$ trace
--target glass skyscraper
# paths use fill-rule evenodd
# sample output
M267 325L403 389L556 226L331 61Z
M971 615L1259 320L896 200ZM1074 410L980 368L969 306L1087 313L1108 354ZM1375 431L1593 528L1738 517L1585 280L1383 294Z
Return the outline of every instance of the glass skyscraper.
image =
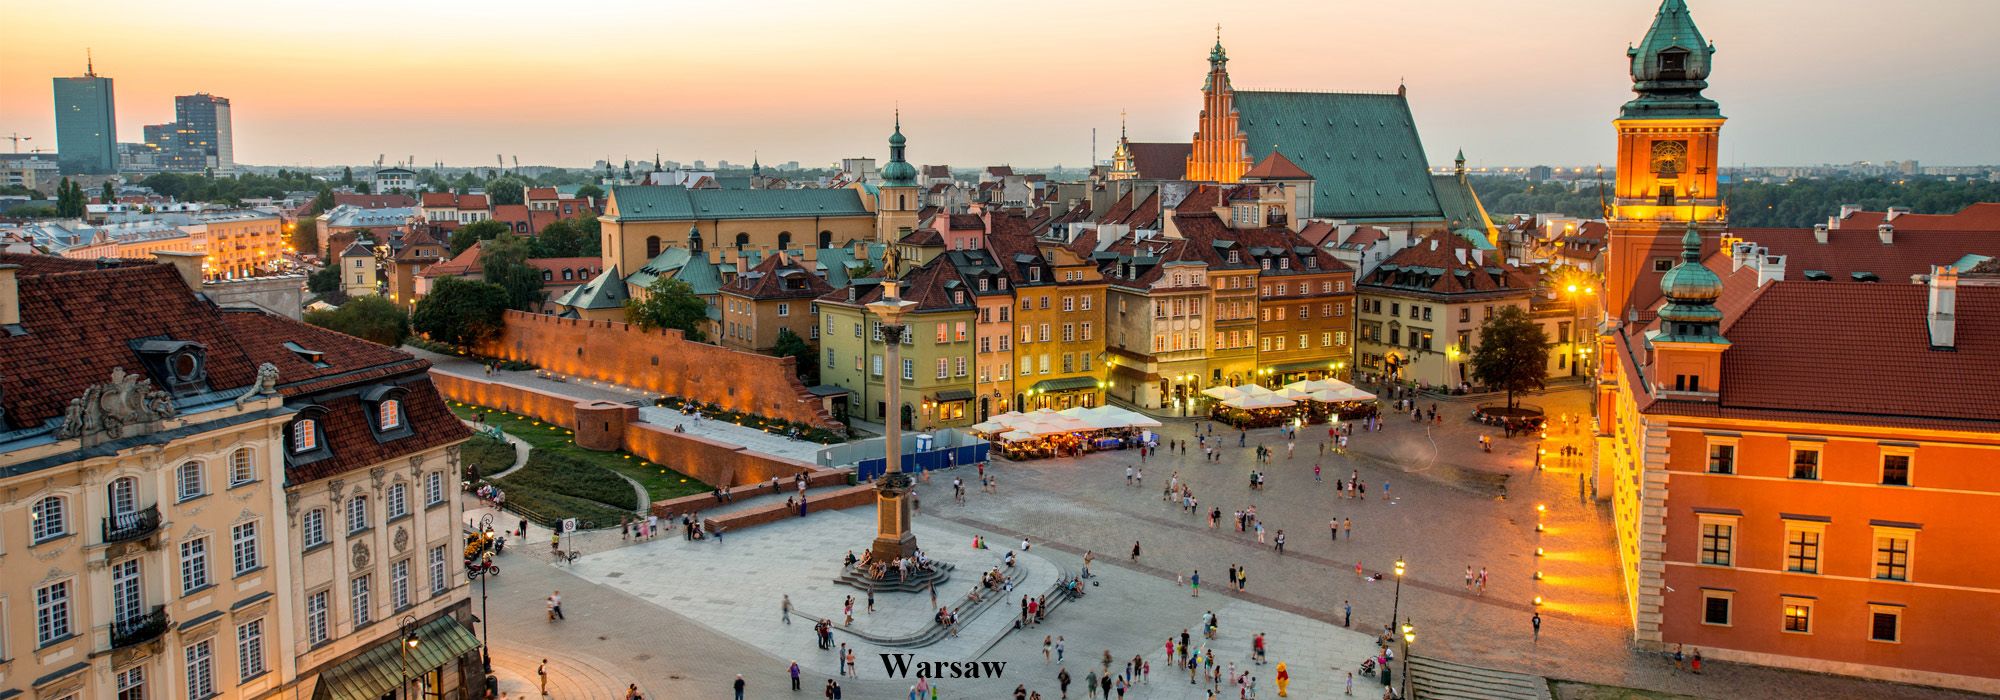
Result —
M58 157L63 172L103 174L116 172L117 162L113 82L111 78L97 76L88 64L86 74L80 77L56 77L53 82Z

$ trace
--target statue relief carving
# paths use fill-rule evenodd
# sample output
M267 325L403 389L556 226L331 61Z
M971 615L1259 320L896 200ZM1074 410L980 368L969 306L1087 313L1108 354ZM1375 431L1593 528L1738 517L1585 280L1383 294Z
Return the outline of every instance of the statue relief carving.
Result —
M336 478L329 482L329 493L331 502L337 504L344 500L345 486L345 480Z
M370 552L366 543L357 541L353 544L351 558L351 565L353 569L358 570L367 568L370 562Z
M380 492L383 487L386 474L386 468L379 466L371 468L370 473L373 487L375 491Z
M399 526L396 530L392 538L392 543L396 552L401 553L407 550L409 545L410 536L407 528Z
M130 433L134 435L149 431L152 423L177 416L177 410L167 392L151 389L149 381L138 375L126 373L122 367L114 367L109 382L89 386L82 396L72 399L66 408L63 420L56 433L59 439L85 439L88 443L127 437L127 427L134 428Z
M424 459L423 455L417 455L409 457L410 469L409 473L413 479L419 478L422 473L422 467Z
M246 391L235 400L234 405L240 407L246 403L260 397L275 394L279 372L275 364L267 362L261 364L258 368L255 381Z

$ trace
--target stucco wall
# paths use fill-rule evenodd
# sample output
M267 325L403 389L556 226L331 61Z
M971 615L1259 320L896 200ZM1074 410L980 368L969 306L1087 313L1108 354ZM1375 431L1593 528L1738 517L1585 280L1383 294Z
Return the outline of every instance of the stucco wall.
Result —
M678 330L644 330L624 323L561 318L509 311L503 334L476 349L480 354L503 359L525 361L554 372L718 404L725 409L831 428L839 427L797 379L792 359L729 350L716 346L686 341Z

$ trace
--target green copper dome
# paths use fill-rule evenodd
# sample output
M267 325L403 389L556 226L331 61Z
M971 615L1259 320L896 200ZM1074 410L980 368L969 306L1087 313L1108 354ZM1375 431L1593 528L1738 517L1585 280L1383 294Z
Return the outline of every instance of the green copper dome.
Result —
M1624 105L1620 116L1628 118L1720 117L1719 105L1701 94L1711 70L1715 47L1705 40L1693 21L1684 0L1663 0L1654 22L1638 46L1629 48L1630 72L1638 97Z
M1661 289L1668 302L1660 311L1660 316L1670 330L1670 335L1706 337L1714 335L1714 326L1723 321L1723 313L1714 305L1722 292L1722 282L1716 274L1700 262L1701 239L1695 224L1691 221L1683 238L1682 262L1667 272L1661 279Z
M900 116L898 111L895 124L895 129L888 141L890 146L890 160L880 171L883 187L914 187L916 184L917 170L904 159L906 138L900 131Z

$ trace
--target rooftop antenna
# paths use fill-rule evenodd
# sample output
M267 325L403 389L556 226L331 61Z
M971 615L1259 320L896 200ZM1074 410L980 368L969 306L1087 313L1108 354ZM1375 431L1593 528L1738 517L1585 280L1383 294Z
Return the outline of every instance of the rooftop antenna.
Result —
M1600 162L1596 167L1595 177L1597 186L1600 209L1600 214L1608 221L1611 217L1611 210L1606 201L1603 177L1603 168Z
M94 57L91 48L86 48L87 60L86 77L95 77L94 68Z

